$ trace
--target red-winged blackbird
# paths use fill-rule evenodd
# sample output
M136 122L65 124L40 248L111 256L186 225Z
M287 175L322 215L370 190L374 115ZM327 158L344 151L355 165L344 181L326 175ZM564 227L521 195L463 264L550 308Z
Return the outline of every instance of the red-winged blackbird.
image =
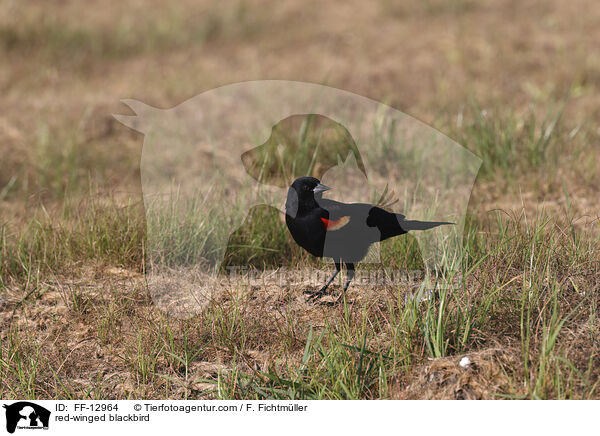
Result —
M354 264L360 262L367 254L371 244L415 230L427 230L441 225L454 224L449 222L430 222L406 220L403 214L391 213L371 204L357 203L348 204L322 198L322 194L330 188L321 184L318 179L311 177L300 177L293 182L288 191L286 206L286 224L294 240L302 247L314 256L332 258L337 270L320 290L308 293L314 298L324 295L328 287L340 271L342 261L347 266L347 279L342 293L337 301L341 300L354 276Z

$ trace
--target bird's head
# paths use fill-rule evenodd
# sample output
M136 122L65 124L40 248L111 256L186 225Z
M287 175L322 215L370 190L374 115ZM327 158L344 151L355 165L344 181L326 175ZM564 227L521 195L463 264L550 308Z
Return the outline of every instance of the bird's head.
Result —
M300 211L300 213L311 210L316 207L318 207L317 200L321 199L323 192L332 189L322 184L321 184L319 180L313 177L300 177L293 182L289 189L286 204L286 214L294 218Z

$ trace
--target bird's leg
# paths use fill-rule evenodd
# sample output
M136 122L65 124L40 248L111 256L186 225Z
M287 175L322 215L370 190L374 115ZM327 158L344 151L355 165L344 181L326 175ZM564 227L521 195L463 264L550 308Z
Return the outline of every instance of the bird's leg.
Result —
M347 270L347 279L344 287L342 293L335 302L334 304L337 304L341 302L344 297L347 290L350 284L354 277L355 271L355 267L353 263L349 263L347 262L345 263Z
M335 262L336 271L332 275L327 282L320 290L316 291L305 291L306 294L309 294L309 299L312 299L317 298L325 294L326 291L329 286L333 281L339 273L341 269L341 263L339 262Z

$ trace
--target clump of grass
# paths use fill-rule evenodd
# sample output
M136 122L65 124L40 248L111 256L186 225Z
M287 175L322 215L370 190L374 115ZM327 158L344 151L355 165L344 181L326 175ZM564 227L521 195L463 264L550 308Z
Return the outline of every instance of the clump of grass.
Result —
M42 126L38 133L35 150L35 156L33 160L36 164L35 170L31 174L33 185L37 187L47 196L58 198L64 198L70 192L76 194L78 187L87 185L86 177L88 176L84 162L87 149L83 147L81 139L77 131L71 132L67 135L60 137L51 134L48 126Z
M285 224L282 220L282 213L273 207L259 206L251 210L243 225L230 236L223 266L235 265L243 265L261 268L275 267L295 263L305 259L310 264L314 263L313 259L309 259L295 248Z
M117 174L121 180L124 174L132 173L137 165L136 161L138 157L115 138L106 138L89 127L90 115L87 111L75 122L76 126L62 129L43 123L30 135L31 146L24 150L17 149L11 153L6 161L0 162L0 200L15 200L32 195L37 199L48 202L66 202L75 198L85 197L93 191L107 188Z
M342 343L337 335L322 333L317 339L310 330L300 364L297 368L288 368L283 373L272 367L268 371L249 375L238 371L232 376L234 381L221 377L216 381L219 398L228 399L250 398L259 399L358 399L385 397L386 364L391 358L386 355L369 350L367 346L367 333L365 332L357 345Z
M73 208L65 206L61 214L53 216L47 212L32 220L18 233L5 224L0 226L0 284L6 283L10 279L31 281L32 274L66 271L85 262L109 263L139 270L143 267L143 250L145 234L145 228L140 209L134 205L119 207L114 204L103 204L92 200Z
M15 398L34 399L39 397L41 393L39 385L40 373L44 365L43 351L41 345L32 341L27 338L22 338L13 327L2 340L2 346L0 350L0 381L3 390L8 388L11 396ZM5 382L10 379L10 383Z
M564 157L565 148L577 149L575 139L580 127L568 128L563 116L565 101L553 109L548 110L545 116L540 117L534 107L530 107L527 113L520 117L511 112L504 112L499 109L489 110L481 108L477 103L473 103L469 109L459 115L459 120L451 134L460 143L479 156L483 161L479 176L490 179L500 176L509 181L532 170L543 167L548 170L555 168L559 157Z
M147 209L148 235L148 255L154 267L202 266L208 268L218 264L223 272L230 266L241 266L261 268L276 267L302 261L312 265L317 262L293 243L283 220L282 212L273 207L265 205L256 206L249 210L243 209L243 202L239 204L225 204L221 201L216 201L214 194L203 195L198 193L187 198L180 197L178 193L173 193L165 203L151 203ZM246 193L241 192L238 196L243 197Z

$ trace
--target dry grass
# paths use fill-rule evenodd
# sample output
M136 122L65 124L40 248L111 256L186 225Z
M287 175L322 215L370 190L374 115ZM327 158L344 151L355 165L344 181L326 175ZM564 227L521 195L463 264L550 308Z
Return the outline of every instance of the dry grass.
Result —
M111 0L92 4L64 0L48 11L44 2L0 2L0 153L0 398L487 398L599 398L600 348L597 314L600 270L598 231L600 64L598 53L600 11L591 0L578 0L567 5L557 1L437 1L397 3L243 2L216 6L203 1L169 5L156 1L122 3ZM168 316L154 305L144 279L145 224L140 206L139 158L143 137L118 124L109 114L123 112L118 100L131 96L161 107L170 107L202 91L238 80L281 78L325 83L389 103L440 129L485 159L469 206L470 220L465 238L467 274L459 290L422 303L404 298L413 291L405 286L353 285L345 305L332 308L308 304L303 296L305 281L281 286L265 271L258 269L259 285L222 278L202 313L186 321ZM267 233L280 252L266 259L277 267L320 266L294 248L283 230ZM419 267L419 258L410 239L383 247L389 268ZM457 365L464 355L473 362L468 370Z

